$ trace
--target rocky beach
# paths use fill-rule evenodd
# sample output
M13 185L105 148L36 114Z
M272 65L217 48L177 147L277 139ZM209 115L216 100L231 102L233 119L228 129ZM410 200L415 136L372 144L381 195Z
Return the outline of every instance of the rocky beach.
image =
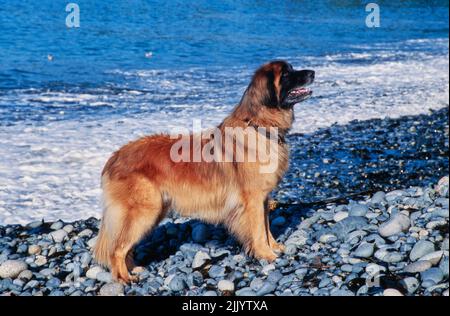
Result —
M346 125L335 125L310 134L291 134L288 140L291 146L291 167L273 197L278 206L271 214L271 230L286 249L274 263L259 261L246 256L237 242L223 227L209 225L173 214L167 218L144 240L135 249L137 268L132 272L140 277L138 282L128 285L113 282L109 271L96 264L91 252L99 228L99 218L89 218L73 222L53 221L37 221L24 225L0 225L0 294L18 296L146 295L255 296L271 295L282 296L358 296L362 295L407 296L416 295L439 296L449 294L449 226L448 107L425 115L352 122Z

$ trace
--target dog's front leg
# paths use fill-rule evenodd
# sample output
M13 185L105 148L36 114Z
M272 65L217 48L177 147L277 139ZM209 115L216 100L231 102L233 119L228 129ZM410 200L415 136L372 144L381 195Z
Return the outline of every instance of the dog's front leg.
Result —
M247 252L254 255L257 259L265 259L269 261L274 261L277 257L276 253L272 250L266 228L266 217L264 204L264 198L260 197L257 193L252 192L246 195L244 206L239 215L233 222L231 229L243 244Z

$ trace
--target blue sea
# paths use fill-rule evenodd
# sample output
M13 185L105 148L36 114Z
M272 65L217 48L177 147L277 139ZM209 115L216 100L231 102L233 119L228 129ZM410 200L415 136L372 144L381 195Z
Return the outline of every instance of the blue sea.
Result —
M80 26L73 28L66 27L66 6L70 1L50 0L0 1L0 215L0 224L23 223L40 218L69 220L101 215L99 180L100 170L111 152L131 139L150 133L191 126L193 119L201 118L205 128L219 123L239 100L255 68L271 59L287 59L297 68L311 68L316 70L317 80L313 87L314 97L296 108L296 119L293 132L310 133L333 124L346 124L355 119L362 120L428 113L430 109L439 109L449 106L449 1L376 1L380 10L380 28L366 27L366 1L236 1L232 0L170 1L72 1L79 6Z

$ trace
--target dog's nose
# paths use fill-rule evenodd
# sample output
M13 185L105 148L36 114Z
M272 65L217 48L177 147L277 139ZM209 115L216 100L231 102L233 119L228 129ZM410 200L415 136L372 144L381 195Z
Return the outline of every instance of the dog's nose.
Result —
M315 71L311 70L307 70L307 74L309 78L314 79L315 77Z

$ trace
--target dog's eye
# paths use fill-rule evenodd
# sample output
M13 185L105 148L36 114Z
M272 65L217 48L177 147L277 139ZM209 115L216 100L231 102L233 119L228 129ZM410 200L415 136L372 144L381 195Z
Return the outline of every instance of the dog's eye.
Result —
M283 72L282 76L283 78L287 78L289 74L289 72Z

